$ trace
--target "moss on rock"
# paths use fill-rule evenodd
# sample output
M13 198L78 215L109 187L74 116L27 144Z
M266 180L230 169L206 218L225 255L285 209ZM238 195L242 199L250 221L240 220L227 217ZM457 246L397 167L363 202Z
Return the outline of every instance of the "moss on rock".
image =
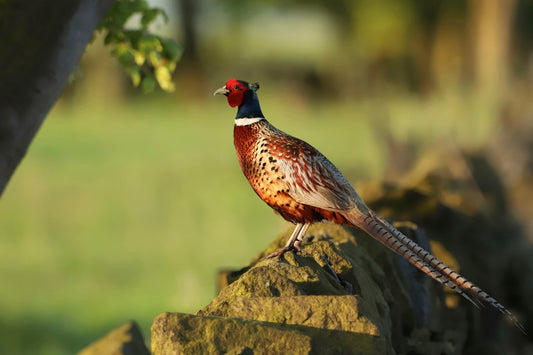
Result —
M209 353L232 353L365 354L427 353L452 354L464 345L465 338L461 332L442 332L442 325L452 321L466 323L461 309L448 309L444 304L441 287L418 274L416 270L361 231L327 223L312 226L299 254L288 252L280 259L263 259L268 254L284 244L288 234L283 234L253 260L250 265L236 272L224 272L221 277L223 286L218 296L195 316L167 313L158 316L152 328L152 350L154 354ZM405 224L403 230L419 242L430 244L413 224ZM431 313L434 322L429 324L427 315ZM428 329L425 333L419 329ZM279 332L288 332L282 336Z
M311 228L299 254L288 252L280 259L264 259L264 255L268 254L284 242L285 234L275 241L246 268L241 271L235 280L222 280L226 285L209 305L197 313L196 317L179 314L163 314L157 318L152 329L152 351L156 354L196 351L220 353L238 351L243 344L254 353L286 353L293 345L296 340L302 349L288 353L314 354L331 353L366 354L395 354L392 345L390 308L380 286L385 278L383 268L370 259L365 251L357 246L357 237L341 226L330 224L319 224ZM279 329L298 333L290 339L276 335ZM243 333L247 337L233 342L232 337L240 338ZM243 331L248 327L254 331ZM183 331L190 328L190 334ZM309 349L301 344L309 344ZM204 337L203 333L213 335Z
M150 354L144 343L144 340L138 325L134 322L130 321L110 332L102 338L80 351L77 355L146 355Z
M177 313L162 313L155 319L152 328L152 354L326 354L392 354L391 349L387 350L387 345L383 338L368 334L324 329L306 326L282 324L250 320L239 318L199 316Z

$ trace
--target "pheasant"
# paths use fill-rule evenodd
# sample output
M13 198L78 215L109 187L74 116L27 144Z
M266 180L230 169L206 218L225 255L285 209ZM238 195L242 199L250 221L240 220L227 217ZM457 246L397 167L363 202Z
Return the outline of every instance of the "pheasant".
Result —
M281 257L285 252L292 251L299 252L304 235L311 224L325 220L361 229L393 251L405 258L416 267L440 283L448 286L478 307L482 305L490 305L499 311L524 332L524 328L513 314L495 299L425 250L367 207L350 183L334 165L316 149L304 141L289 135L276 128L266 120L261 110L257 94L259 84L231 79L223 87L215 91L214 95L221 94L225 95L230 106L238 108L234 126L234 143L241 169L258 196L286 220L296 225L292 234L284 247L266 257L268 258Z

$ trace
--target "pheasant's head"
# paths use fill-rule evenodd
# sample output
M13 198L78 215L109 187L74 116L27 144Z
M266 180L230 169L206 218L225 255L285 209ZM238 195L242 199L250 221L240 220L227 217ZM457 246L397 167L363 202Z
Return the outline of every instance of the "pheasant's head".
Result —
M252 117L263 117L256 92L259 88L259 83L249 83L245 81L233 79L226 81L226 85L214 92L214 95L221 94L226 96L229 104L232 108L238 106L237 118Z

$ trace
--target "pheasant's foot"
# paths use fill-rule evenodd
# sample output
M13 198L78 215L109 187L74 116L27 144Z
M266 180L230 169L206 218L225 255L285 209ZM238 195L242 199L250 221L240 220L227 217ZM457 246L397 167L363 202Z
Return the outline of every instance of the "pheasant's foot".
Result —
M301 249L300 247L303 241L303 236L298 236L295 241L294 246L293 244L293 248L299 252Z
M286 246L266 256L266 259L269 259L277 257L280 258L287 252L289 251L300 252L301 250L299 246L294 245L292 246Z

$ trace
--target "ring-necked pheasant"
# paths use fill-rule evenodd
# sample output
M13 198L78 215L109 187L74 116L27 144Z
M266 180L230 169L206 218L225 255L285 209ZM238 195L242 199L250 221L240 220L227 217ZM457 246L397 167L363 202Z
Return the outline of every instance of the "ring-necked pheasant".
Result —
M382 218L368 208L352 186L336 167L323 155L308 143L284 133L269 123L262 113L256 92L259 88L258 83L250 84L242 80L230 79L225 86L215 91L214 95L219 94L225 95L231 107L238 107L234 128L234 143L242 171L259 197L285 219L297 225L285 246L266 258L280 257L287 251L300 251L300 245L309 226L313 223L325 220L358 228L365 231L393 251L406 258L409 262L440 283L448 286L477 306L487 304L492 306L510 319L520 330L525 331L513 314L495 299L443 263L403 234Z

